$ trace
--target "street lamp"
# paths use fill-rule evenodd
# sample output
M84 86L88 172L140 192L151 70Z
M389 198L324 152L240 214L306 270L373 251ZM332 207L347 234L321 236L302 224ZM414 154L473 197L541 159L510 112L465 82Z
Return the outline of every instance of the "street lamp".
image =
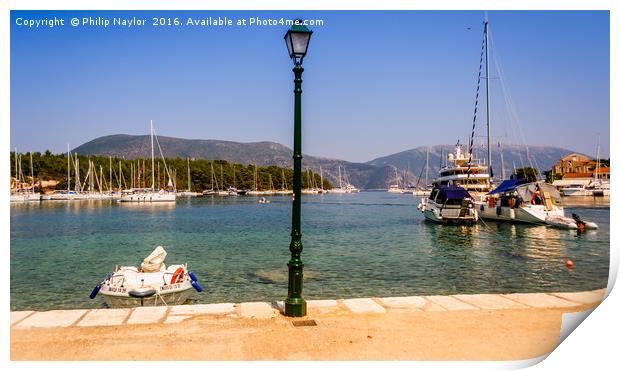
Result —
M291 242L289 248L292 257L288 263L288 295L285 301L284 315L294 317L301 317L306 315L306 301L302 298L303 286L303 263L301 259L301 253L303 248L301 240L301 164L302 160L301 143L301 87L302 81L301 77L304 70L301 65L306 54L312 31L305 26L301 20L296 20L294 25L289 29L284 37L290 57L294 63L293 71L295 76L294 101L294 141L293 158L294 162L293 185L293 200Z

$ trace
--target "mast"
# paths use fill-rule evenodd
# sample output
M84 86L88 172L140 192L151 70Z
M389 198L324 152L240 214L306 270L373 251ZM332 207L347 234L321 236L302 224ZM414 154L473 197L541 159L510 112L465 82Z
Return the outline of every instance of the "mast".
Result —
M32 191L34 194L34 180L33 169L33 165L32 152L30 152L30 161L31 179L31 185ZM598 157L598 154L597 155Z
M342 185L341 172L340 165L339 167L339 186L342 190Z
M504 180L505 178L504 162L503 151L500 146L500 144L498 141L498 147L500 148L500 152L501 168L501 179Z
M189 160L189 156L187 159L187 167L188 165L187 169L188 181L188 192L191 192L190 173Z
M322 168L320 165L320 170L321 186L321 190L324 190L323 178L322 173Z
M70 190L70 153L69 144L67 144L67 164L68 162L67 171L67 192L71 191Z
M108 188L109 192L112 192L112 163L111 156L109 156L109 180L109 186Z
M490 111L489 80L489 54L488 31L488 20L485 20L484 24L485 46L485 71L486 79L485 77L486 97L486 108L487 130L487 147L488 169L490 178L492 181L493 176L491 156L491 143L490 120Z
M598 137L597 152L597 156L596 167L594 175L595 175L595 180L598 180L599 178L600 159L600 133Z
M427 147L426 160L426 166L425 172L426 170L425 181L425 188L428 188L428 178L429 154L429 147Z
M155 192L155 170L154 155L154 151L153 132L153 124L151 119L150 123L151 147L152 167L152 191ZM145 179L146 181L146 176Z

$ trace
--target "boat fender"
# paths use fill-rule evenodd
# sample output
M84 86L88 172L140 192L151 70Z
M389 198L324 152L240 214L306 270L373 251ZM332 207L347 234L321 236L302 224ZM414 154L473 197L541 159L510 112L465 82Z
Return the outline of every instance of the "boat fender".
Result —
M498 216L502 214L502 209L501 205L498 205L496 208L496 213Z
M188 274L192 281L198 281L197 277L195 275L192 271L189 271Z
M509 211L510 219L513 220L514 220L516 216L515 213L515 211L512 207Z
M484 205L481 204L480 207L480 211L484 211L485 210Z
M94 299L97 295L101 288L101 284L97 284L94 288L89 296L90 299Z
M191 281L191 284L194 289L198 292L202 292L203 290L203 288L195 281Z

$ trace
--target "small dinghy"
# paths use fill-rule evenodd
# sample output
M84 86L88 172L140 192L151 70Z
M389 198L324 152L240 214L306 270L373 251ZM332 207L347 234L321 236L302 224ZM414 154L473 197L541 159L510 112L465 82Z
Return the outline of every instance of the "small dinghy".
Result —
M132 266L117 266L114 272L109 273L102 282L96 285L90 295L90 299L94 299L100 291L107 305L112 308L142 306L171 305L183 304L187 300L192 288L199 292L203 291L202 287L198 284L196 276L187 269L187 264L165 266L164 262L167 252L159 245L148 257L144 259L139 269Z
M594 222L582 220L577 214L573 213L571 218L563 216L550 216L546 218L545 222L549 225L557 228L568 229L586 230L587 229L598 229L598 225Z

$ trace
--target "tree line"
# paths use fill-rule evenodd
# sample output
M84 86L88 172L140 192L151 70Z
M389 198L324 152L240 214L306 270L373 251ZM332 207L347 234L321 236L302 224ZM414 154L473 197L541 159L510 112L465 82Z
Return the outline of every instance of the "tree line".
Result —
M32 168L35 186L40 189L41 182L53 180L59 182L54 186L46 187L46 190L66 190L69 180L71 189L75 189L77 173L83 189L88 189L88 184L94 184L96 191L101 187L102 191L142 187L150 188L153 181L156 187L162 189L170 186L178 190L186 190L191 184L191 190L199 192L208 189L225 190L229 188L266 190L287 188L292 190L293 182L293 169L274 166L264 167L231 163L224 160L169 158L155 160L155 173L151 169L151 160L142 158L130 160L115 157L95 156L85 156L72 153L68 161L67 154L53 154L48 150L43 153L32 151ZM20 179L25 183L31 183L30 175L31 171L30 153L19 153L11 152L11 176ZM304 170L302 176L302 188L321 187L321 178L319 174L310 170ZM323 189L330 189L334 186L327 179L323 179ZM66 177L68 165L70 170L70 178ZM190 181L188 184L188 162Z

